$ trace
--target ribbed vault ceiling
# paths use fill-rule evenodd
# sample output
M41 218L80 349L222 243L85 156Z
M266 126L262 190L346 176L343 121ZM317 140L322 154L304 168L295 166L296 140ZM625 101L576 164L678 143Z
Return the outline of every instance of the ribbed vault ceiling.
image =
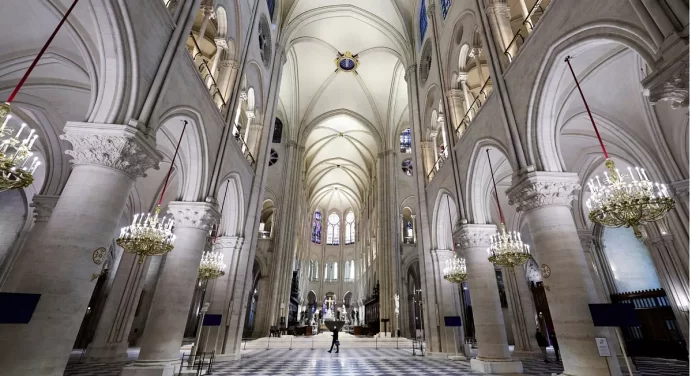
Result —
M404 77L408 42L407 13L401 11L397 2L392 0L351 0L347 1L327 0L295 0L291 5L284 22L288 61L284 66L281 87L279 109L299 141L305 145L306 187L310 196L311 206L345 211L349 208L359 209L372 176L374 163L378 152L392 146L394 134L403 121L407 121L407 92ZM358 55L359 64L355 72L345 72L338 69L335 60L339 53L348 52Z

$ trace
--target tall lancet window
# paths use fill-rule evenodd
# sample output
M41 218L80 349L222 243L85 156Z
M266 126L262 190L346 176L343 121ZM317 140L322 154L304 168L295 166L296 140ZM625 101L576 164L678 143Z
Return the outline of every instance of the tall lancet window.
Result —
M406 128L401 132L400 137L400 152L403 153L411 153L412 151L411 146L412 148L411 137L411 130L410 128Z
M312 242L317 244L321 244L321 221L322 219L320 210L316 210L314 214L314 217L312 227Z
M346 246L347 245L355 243L355 217L353 212L351 210L346 216L345 242Z
M333 262L333 268L332 266L333 273L332 280L335 281L338 279L338 262Z
M427 1L423 0L421 2L420 17L419 21L420 37L421 47L428 26L427 19L426 2Z
M445 20L451 5L451 0L441 0L441 7L443 18Z
M334 212L329 215L328 219L327 240L327 245L339 245L340 221L340 216Z

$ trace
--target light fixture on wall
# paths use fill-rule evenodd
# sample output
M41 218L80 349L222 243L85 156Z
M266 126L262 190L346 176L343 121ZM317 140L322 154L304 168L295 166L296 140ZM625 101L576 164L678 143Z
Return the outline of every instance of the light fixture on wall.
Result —
M571 57L567 55L565 59L583 101L604 155L606 168L603 181L597 176L589 181L588 186L592 196L586 201L586 205L589 210L589 220L607 227L631 227L636 237L642 239L642 234L638 227L643 224L660 220L673 208L674 202L666 185L651 181L643 168L637 167L627 167L627 172L622 173L615 167L615 163L610 159L575 73L570 62Z
M28 136L22 140L23 133L27 125L23 123L15 135L13 129L7 126L8 122L12 117L11 112L11 104L44 53L79 0L74 1L55 29L20 80L4 104L0 104L0 118L4 122L0 128L0 191L25 188L34 182L33 174L40 163L37 156L30 157L34 154L30 151L38 136L34 134L34 130L30 130Z
M506 231L506 227L504 223L504 219L498 196L497 189L489 153L489 149L486 149L494 190L496 202L500 218L500 222L497 233L491 237L491 243L488 252L489 255L488 260L495 265L503 267L512 267L525 264L531 257L529 250L529 246L523 243L520 233L513 231Z
M168 173L156 207L153 214L149 213L146 214L142 213L136 214L131 225L123 227L119 236L116 242L126 252L139 255L138 263L142 263L147 256L157 256L164 255L173 250L176 236L172 233L173 219L165 216L159 217L163 198L169 183L174 164L188 123L188 120L183 120L184 125L172 159Z
M223 253L219 251L213 250L211 251L205 251L203 254L199 269L199 278L206 281L224 276L227 265L223 262L224 257ZM228 179L221 207L221 216L223 215L223 211L225 204L230 182ZM214 235L212 243L212 250L215 246L220 228L220 223Z
M461 283L467 280L468 277L465 259L459 257L455 254L453 258L447 259L445 263L445 267L443 270L443 277L448 281L454 283Z

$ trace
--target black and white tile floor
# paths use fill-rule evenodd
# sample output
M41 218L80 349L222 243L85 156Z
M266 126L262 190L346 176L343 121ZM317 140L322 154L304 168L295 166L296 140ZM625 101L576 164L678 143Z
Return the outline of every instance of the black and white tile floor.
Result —
M417 375L482 375L470 370L469 362L444 360L418 356L412 356L410 350L383 349L342 349L339 354L327 353L325 349L320 350L298 349L274 349L270 350L245 350L240 361L220 362L214 366L213 375L266 376L303 375L307 376L328 375L360 376ZM674 376L689 375L689 363L656 359L637 359L640 376ZM120 371L127 363L109 364L79 364L77 358L73 358L67 367L64 376L118 376ZM559 374L563 369L560 363L545 363L541 360L522 359L525 375L549 376L553 373Z

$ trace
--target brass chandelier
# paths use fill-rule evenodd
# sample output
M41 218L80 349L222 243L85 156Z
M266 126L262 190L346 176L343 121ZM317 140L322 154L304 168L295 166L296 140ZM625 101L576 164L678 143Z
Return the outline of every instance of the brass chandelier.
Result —
M642 234L639 227L643 224L660 220L673 208L674 202L666 185L651 181L643 168L637 167L633 169L628 166L627 172L623 173L615 167L615 163L610 159L582 90L570 62L570 55L565 60L574 79L590 119L604 155L606 168L603 181L597 176L588 183L591 196L586 202L589 213L589 220L607 227L631 227L636 237L642 239Z
M11 104L27 79L76 5L79 0L74 0L44 45L18 83L4 104L0 104L0 118L3 122L0 128L0 192L8 190L25 188L32 184L34 180L33 175L40 164L36 156L32 157L31 149L39 136L34 134L34 130L30 130L28 136L22 140L23 134L26 124L22 124L18 132L13 135L14 130L7 126L9 121L12 117L11 113L12 109Z
M122 228L116 243L123 248L125 252L135 254L139 256L138 261L141 264L147 256L157 256L164 255L173 250L176 236L172 233L173 223L173 218L164 216L160 217L161 206L165 192L170 180L170 178L179 149L188 121L184 120L184 125L172 159L170 167L156 207L153 214L147 213L136 214L131 225Z
M461 283L467 280L468 277L465 259L459 257L455 254L453 258L446 260L445 264L445 268L443 270L443 278L448 281L454 283Z
M205 251L203 254L199 270L199 278L206 281L224 276L227 265L223 262L224 256L222 252L218 251ZM230 182L229 180L226 185L224 196L221 207L221 216L222 216ZM216 240L217 240L220 227L220 222L213 237L212 246L213 248L216 244Z
M491 236L490 245L488 249L488 260L495 265L503 267L512 267L525 264L531 257L528 245L524 244L519 233L515 231L507 231L504 223L504 219L498 196L497 189L489 153L489 149L486 149L494 190L495 197L500 217L500 224L497 233Z
M12 117L12 114L7 114L0 128L0 192L8 190L25 188L32 184L34 180L33 174L41 163L36 156L32 158L33 152L30 151L38 137L33 129L29 131L27 136L23 138L24 131L28 126L23 122L19 130L15 134L14 129L7 126L9 121Z

